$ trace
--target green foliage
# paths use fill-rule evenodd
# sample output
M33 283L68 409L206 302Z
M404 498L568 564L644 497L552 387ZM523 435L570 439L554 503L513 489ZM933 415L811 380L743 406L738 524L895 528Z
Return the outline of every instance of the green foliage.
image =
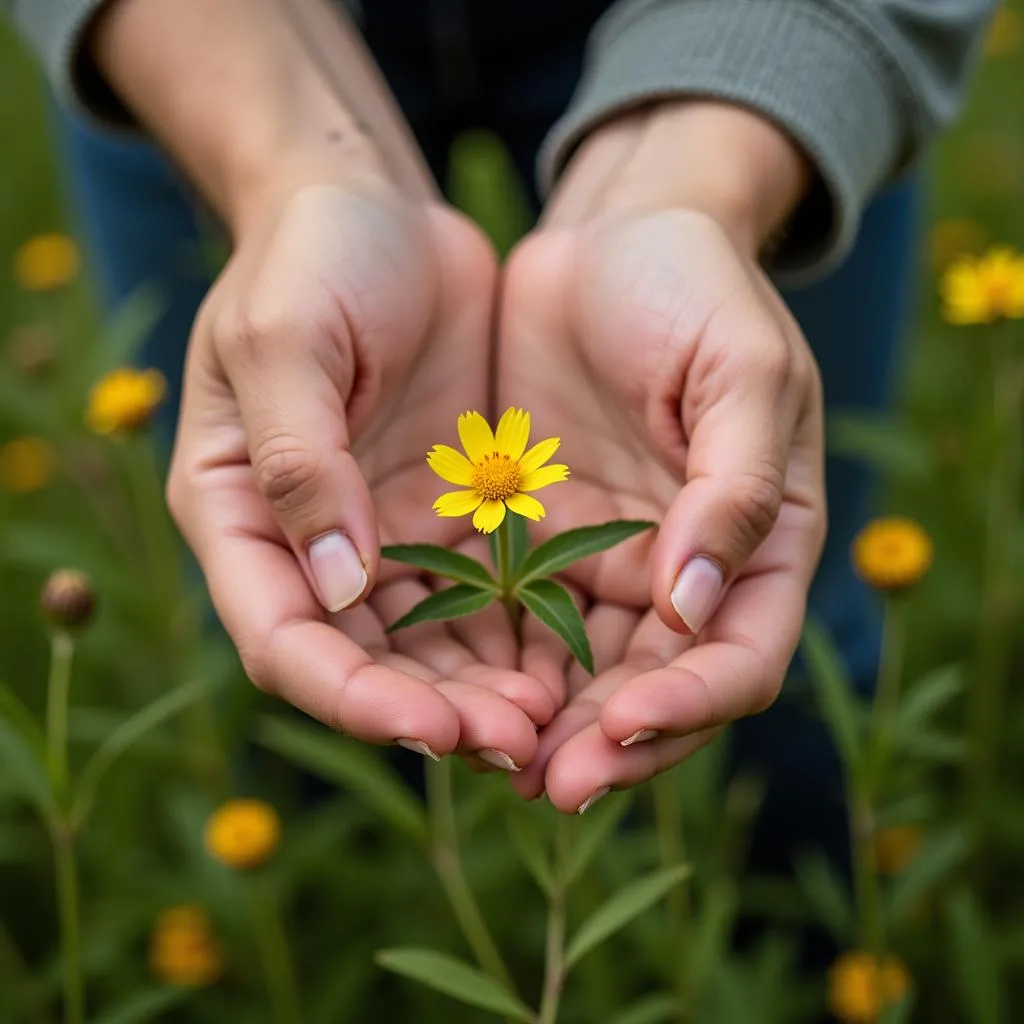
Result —
M572 597L566 589L553 580L539 579L518 588L517 593L525 607L539 620L564 640L575 658L589 674L594 674L593 657L582 617Z
M486 569L477 561L460 553L434 545L420 544L382 546L381 557L413 566L428 572L477 588L498 592L498 584Z
M489 589L479 589L475 586L467 584L457 584L449 588L433 593L387 628L389 633L426 621L443 621L463 617L483 609L495 600L495 594Z

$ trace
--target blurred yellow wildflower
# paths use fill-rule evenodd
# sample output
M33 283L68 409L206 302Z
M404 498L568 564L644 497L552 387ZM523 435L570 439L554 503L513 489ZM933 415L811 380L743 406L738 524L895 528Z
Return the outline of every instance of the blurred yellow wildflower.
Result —
M831 1013L845 1024L874 1024L879 1021L886 1007L899 1001L910 989L910 977L903 963L897 957L888 957L880 965L874 956L861 950L842 954L830 968L828 983L828 1002Z
M997 9L990 23L984 44L984 52L986 56L1001 56L1013 51L1019 45L1023 35L1021 16L1004 2Z
M933 548L931 539L919 524L907 518L899 517L882 517L869 522L855 538L852 555L855 571L869 585L880 590L899 590L917 583L926 573L932 562Z
M879 831L874 838L874 852L876 864L880 873L892 876L902 873L919 853L924 835L918 825L897 825Z
M549 438L526 450L530 429L530 414L521 409L509 408L502 416L494 433L481 413L470 411L458 417L458 432L466 456L446 445L435 445L426 457L431 469L445 481L468 489L442 494L433 505L435 512L441 517L456 517L473 513L473 526L488 535L500 526L508 510L535 521L546 515L543 505L527 493L567 479L570 470L564 465L543 465L554 455L560 444L559 438Z
M14 257L13 274L16 285L27 291L47 291L59 288L73 281L78 273L80 260L78 247L72 238L60 233L45 233L31 238L18 249Z
M988 241L988 234L985 228L976 222L965 218L950 218L936 223L932 228L929 235L929 256L934 270L941 273L956 259L965 255L976 255L983 250Z
M51 480L56 463L56 457L52 446L42 438L34 436L25 436L10 441L0 446L0 490L18 494L26 494L40 490Z
M166 394L166 382L162 374L156 369L138 370L127 367L121 367L108 373L96 383L90 394L86 414L87 425L96 433L108 434L134 431L144 426Z
M181 905L169 908L159 915L151 933L149 953L150 968L153 975L166 984L190 988L205 987L214 982L223 971L223 957L208 915L201 907L193 905Z
M1024 256L1009 247L993 247L980 257L964 256L954 261L947 269L940 282L940 291L944 302L943 315L951 323L960 325L986 323L1002 318L1024 318Z
M205 828L205 846L210 855L230 867L243 870L257 867L266 861L277 847L280 835L280 821L275 809L265 802L257 799L237 798L222 804L210 817Z

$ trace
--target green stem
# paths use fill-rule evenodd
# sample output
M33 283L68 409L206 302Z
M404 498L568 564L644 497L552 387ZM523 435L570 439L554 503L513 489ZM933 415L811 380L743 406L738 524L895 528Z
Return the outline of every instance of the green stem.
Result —
M517 990L498 948L492 937L464 872L461 860L453 799L450 758L426 764L426 786L428 810L431 824L432 862L461 931L480 966L490 977L514 994Z
M64 975L64 1024L85 1024L85 1002L81 958L79 897L76 859L73 833L60 823L56 823L51 830L54 850Z
M1013 642L1013 600L1017 577L1014 559L1022 467L1022 403L1024 399L1024 364L1016 357L1009 322L993 348L993 427L995 449L990 470L984 563L983 599L970 712L971 768L969 802L975 818L977 849L984 849L984 835L990 823L996 779L1006 684L1008 680Z
M869 774L865 784L872 804L880 797L878 790L888 765L901 690L907 631L907 605L900 594L887 599L884 616L881 655L875 698L872 710L872 725L873 749L869 764Z
M692 908L690 904L690 887L685 885L673 887L667 899L669 926L667 948L671 951L672 973L680 1005L678 1021L687 1021L691 998L688 967L690 958L689 942ZM652 780L651 789L656 833L661 863L666 868L684 863L686 858L685 843L679 794L671 773L663 773Z
M880 964L885 952L885 941L881 911L881 895L876 861L874 853L874 822L870 798L864 793L855 792L852 796L850 810L850 831L855 893L859 920L859 939L861 948L872 953Z
M565 960L566 901L568 887L565 880L571 845L573 821L564 815L560 815L555 828L554 885L549 896L546 935L545 973L540 1007L536 1024L556 1024L566 975Z
M517 641L521 638L522 607L513 594L512 547L512 513L507 513L497 530L497 542L495 549L497 578L501 589L501 598Z
M54 633L51 643L51 654L47 695L46 730L47 761L50 777L56 791L62 798L67 788L67 737L70 679L74 648L74 641L68 632L61 630Z
M255 929L255 937L258 944L270 1000L277 1024L300 1024L303 1020L289 945L280 910L274 892L265 878L254 878L250 887L250 897Z

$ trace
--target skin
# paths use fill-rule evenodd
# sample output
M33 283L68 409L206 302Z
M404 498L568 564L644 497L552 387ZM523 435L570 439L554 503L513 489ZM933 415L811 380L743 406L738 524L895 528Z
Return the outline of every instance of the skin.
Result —
M168 489L169 506L205 572L214 602L253 681L333 726L373 743L415 739L439 754L499 751L524 770L513 781L524 797L546 790L555 806L573 812L605 787L632 785L688 755L731 719L763 709L773 700L797 641L806 594L824 535L820 386L808 347L758 265L758 250L797 205L811 177L800 151L772 124L726 104L676 100L613 119L581 145L538 229L519 246L500 275L494 254L476 229L440 200L354 33L315 0L119 0L106 8L92 35L93 53L119 95L175 156L233 232L234 253L200 311L189 345L185 393ZM430 507L441 487L422 463L429 443L453 443L456 416L468 408L484 409L493 383L499 410L516 403L531 409L535 438L557 434L574 476L542 496L550 512L541 533L620 516L655 518L662 528L575 568L569 577L587 614L600 674L583 679L550 635L530 624L520 652L497 611L449 625L422 625L388 639L382 628L427 594L409 569L380 566L379 544L423 540L481 553L469 519L437 519ZM352 539L366 572L366 585L350 608L327 611L310 556L312 542L334 530ZM680 569L701 554L723 569L726 593L696 639L669 598ZM307 39L330 40L326 17L354 59L326 66ZM657 737L622 747L637 730L657 730Z

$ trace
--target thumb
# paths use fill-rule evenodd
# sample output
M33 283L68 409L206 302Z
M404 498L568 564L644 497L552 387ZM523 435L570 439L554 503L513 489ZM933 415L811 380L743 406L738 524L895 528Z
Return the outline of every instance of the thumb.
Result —
M708 396L706 406L694 408L683 395L684 429L689 439L685 483L667 512L652 553L654 602L663 621L672 628L697 633L708 623L727 587L773 529L780 513L797 425L808 399L808 388L785 339L780 337L777 346L769 345L759 356L748 351L741 357L716 362L716 382L703 381L698 389ZM691 376L700 368L695 360Z
M350 449L345 406L356 370L348 337L301 341L303 330L247 331L245 343L228 346L230 353L223 363L237 401L248 448L254 482L300 563L313 591L327 612L337 612L356 604L369 590L379 565L379 542L371 495Z

